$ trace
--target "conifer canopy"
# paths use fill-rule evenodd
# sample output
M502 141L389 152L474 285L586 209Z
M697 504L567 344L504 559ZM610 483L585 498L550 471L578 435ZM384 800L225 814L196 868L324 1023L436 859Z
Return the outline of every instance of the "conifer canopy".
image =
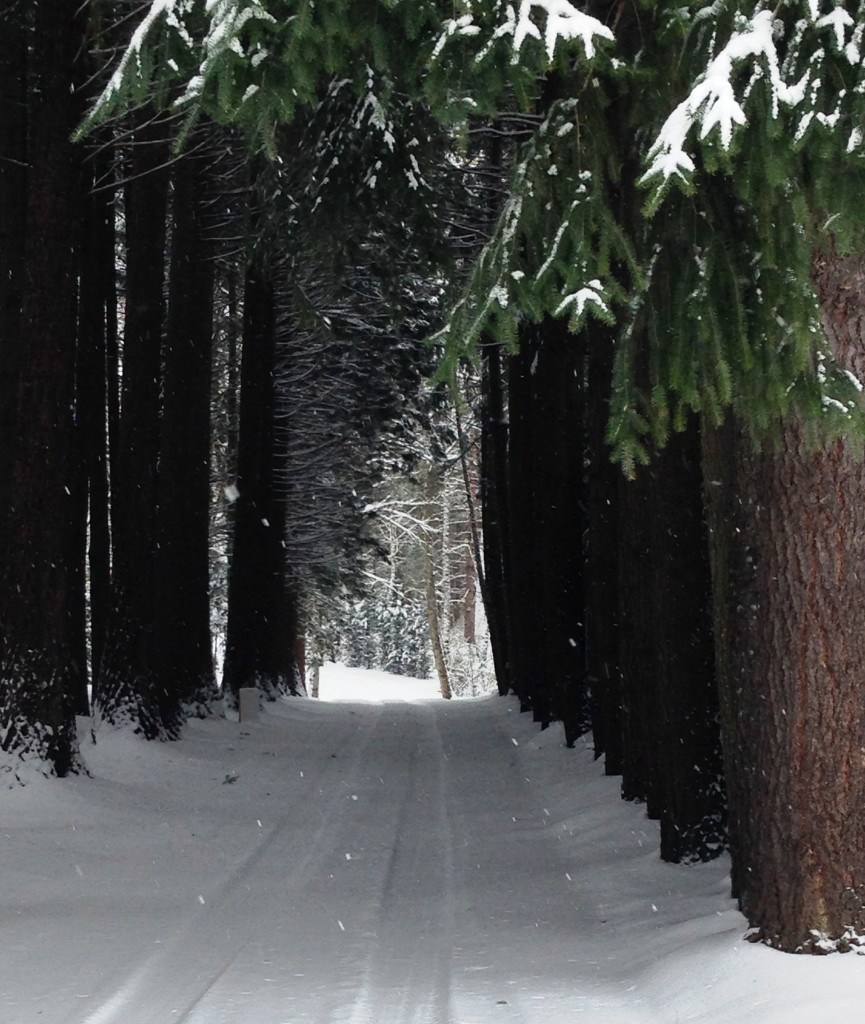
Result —
M542 114L540 125L515 162L508 201L440 336L447 349L446 370L471 354L482 332L516 346L521 318L567 317L574 332L591 316L615 325L617 341L608 441L627 470L696 410L718 422L729 406L759 439L795 408L829 431L863 430L862 384L826 352L811 277L812 259L824 245L848 251L862 247L859 206L865 178L863 39L865 4L815 0L681 4L655 0L630 5L560 0L463 0L443 6L428 0L154 0L82 130L155 94L164 105L243 126L259 144L271 150L277 124L291 119L329 81L347 82L361 94L373 76L387 86L375 99L386 124L388 90L424 100L438 119L454 125L469 116L491 116L513 98Z

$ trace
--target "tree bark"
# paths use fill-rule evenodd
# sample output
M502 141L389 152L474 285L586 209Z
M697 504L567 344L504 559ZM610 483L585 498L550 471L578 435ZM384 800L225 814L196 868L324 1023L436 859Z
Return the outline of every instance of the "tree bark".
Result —
M75 61L84 40L87 9L76 0L34 4L28 99L30 121L21 296L21 350L15 374L13 406L3 409L3 424L16 438L5 489L9 497L0 540L0 734L6 769L16 772L19 759L32 759L43 771L62 776L78 770L79 760L72 703L69 698L70 669L74 640L70 629L68 556L74 520L70 506L76 291L74 243L75 191L68 186L77 176L70 135L76 121L76 103L71 90ZM18 301L7 291L5 298L13 314ZM8 402L12 396L6 388L2 399Z
M618 521L618 630L622 736L622 798L645 802L650 818L659 816L659 682L655 657L654 612L658 597L653 591L651 519L655 513L651 503L650 473L658 471L655 463L649 466L637 466L634 480L619 474ZM655 460L663 457L656 453Z
M531 454L534 498L535 601L539 610L534 659L548 692L550 718L562 721L568 748L587 730L589 724L584 661L584 603L583 548L584 518L583 467L585 451L583 421L584 369L583 337L570 333L566 319L546 318L539 327L540 343L531 370L534 412L534 442Z
M506 695L513 687L509 620L510 570L508 559L508 534L507 460L508 428L504 406L501 348L488 340L481 347L481 380L482 394L481 417L480 490L484 573L483 595L499 695Z
M15 400L21 352L21 309L25 275L25 255L28 149L28 26L23 4L8 1L0 5L4 32L3 46L0 52L0 122L0 479L11 479L12 462L17 436L15 417ZM0 501L0 509L10 496L8 488L4 488Z
M165 251L168 181L165 165L168 152L165 125L154 121L152 112L140 111L131 147L125 196L126 264L125 322L121 408L115 460L111 466L112 496L112 578L106 642L98 679L94 681L94 701L104 719L119 724L129 721L147 739L175 736L177 722L163 722L154 666L153 632L155 611L156 517L161 371L161 346L164 312Z
M649 467L653 615L651 623L658 697L656 750L657 770L657 808L660 821L662 860L676 863L712 860L726 850L726 804L718 720L719 709L711 615L711 581L704 509L700 431L693 417L684 432L673 434Z
M210 629L209 574L211 370L213 319L214 263L205 217L211 184L207 168L210 153L188 155L174 164L169 300L163 356L163 382L156 532L156 590L158 601L154 622L155 669L163 723L181 723L187 714L206 715L217 698Z
M431 464L426 467L426 476L424 484L425 514L425 530L422 540L425 595L425 611L428 625L430 642L441 694L444 699L450 699L452 695L450 680L445 655L439 611L439 589L436 568L436 538L442 534L439 511L442 506L442 499L440 476L436 467Z
M234 507L234 539L229 571L227 640L223 682L226 693L235 699L240 687L257 686L270 696L296 692L295 640L298 627L293 595L288 585L285 540L285 501L277 491L276 468L286 440L277 433L275 415L276 318L274 281L266 262L257 259L248 267L245 280L237 486L239 494Z
M865 470L860 445L841 439L815 449L801 423L792 419L784 424L779 444L757 450L734 424L706 437L707 487L711 500L712 553L723 745L729 793L733 888L744 913L766 943L787 951L843 950L865 932L865 756L865 703L861 671L865 658ZM815 283L823 306L826 345L842 367L865 379L865 260L831 255L815 262Z
M594 750L596 757L604 756L605 775L621 775L623 762L622 737L621 675L619 661L619 568L618 511L621 468L612 462L605 437L609 416L609 397L613 365L614 337L611 328L591 323L585 327L587 356L586 417L587 466L586 477L585 589L588 596L585 609L586 676L589 689Z
M544 695L540 694L537 673L537 580L535 572L534 550L536 525L533 501L533 451L534 437L532 425L533 407L531 391L531 368L537 349L530 338L522 337L519 352L508 357L507 365L509 429L507 466L508 528L507 564L510 570L510 584L507 605L509 620L509 647L512 688L519 699L521 710L530 710L542 721L549 722L549 707Z

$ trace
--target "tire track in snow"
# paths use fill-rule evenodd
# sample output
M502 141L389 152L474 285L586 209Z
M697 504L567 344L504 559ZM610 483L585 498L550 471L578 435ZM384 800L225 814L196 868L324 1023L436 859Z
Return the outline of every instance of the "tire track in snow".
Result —
M255 921L254 904L267 907L274 897L275 880L281 888L301 885L318 860L333 847L336 832L341 828L347 799L343 778L354 776L382 727L381 707L361 717L342 720L343 736L328 736L328 742L354 746L350 760L326 761L323 773L310 783L329 795L323 809L314 799L294 801L287 812L229 874L194 916L178 923L169 939L112 991L99 997L99 1005L84 1018L70 1016L68 1024L185 1024L208 993L230 969L250 936L244 933L244 924ZM358 724L365 730L358 736Z
M393 846L382 881L375 938L368 953L362 983L350 1009L349 1024L453 1024L451 994L453 911L453 840L445 793L445 760L436 705L414 705L412 711L417 736L406 771L408 779L394 831Z

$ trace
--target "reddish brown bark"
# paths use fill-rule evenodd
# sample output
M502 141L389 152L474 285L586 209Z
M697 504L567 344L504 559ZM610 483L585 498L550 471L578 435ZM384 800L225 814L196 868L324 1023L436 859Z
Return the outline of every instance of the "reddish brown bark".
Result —
M865 469L860 446L841 439L815 450L798 421L787 423L778 446L758 451L731 426L711 437L706 448L711 515L723 739L729 791L734 891L746 916L770 944L787 951L846 948L852 935L865 933L865 717ZM827 344L843 367L865 378L865 260L831 257L815 263L815 280L824 311Z

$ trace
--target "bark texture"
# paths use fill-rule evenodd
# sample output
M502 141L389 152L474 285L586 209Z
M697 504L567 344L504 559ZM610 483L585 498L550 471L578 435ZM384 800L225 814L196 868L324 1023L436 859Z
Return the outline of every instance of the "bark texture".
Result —
M862 669L865 659L865 468L860 447L842 439L815 450L799 422L787 422L779 446L757 451L733 424L707 437L707 490L711 498L712 548L724 755L728 780L734 892L745 915L766 942L785 951L843 950L865 932L865 694ZM815 262L815 281L823 308L827 344L842 366L865 378L865 261L831 256Z

